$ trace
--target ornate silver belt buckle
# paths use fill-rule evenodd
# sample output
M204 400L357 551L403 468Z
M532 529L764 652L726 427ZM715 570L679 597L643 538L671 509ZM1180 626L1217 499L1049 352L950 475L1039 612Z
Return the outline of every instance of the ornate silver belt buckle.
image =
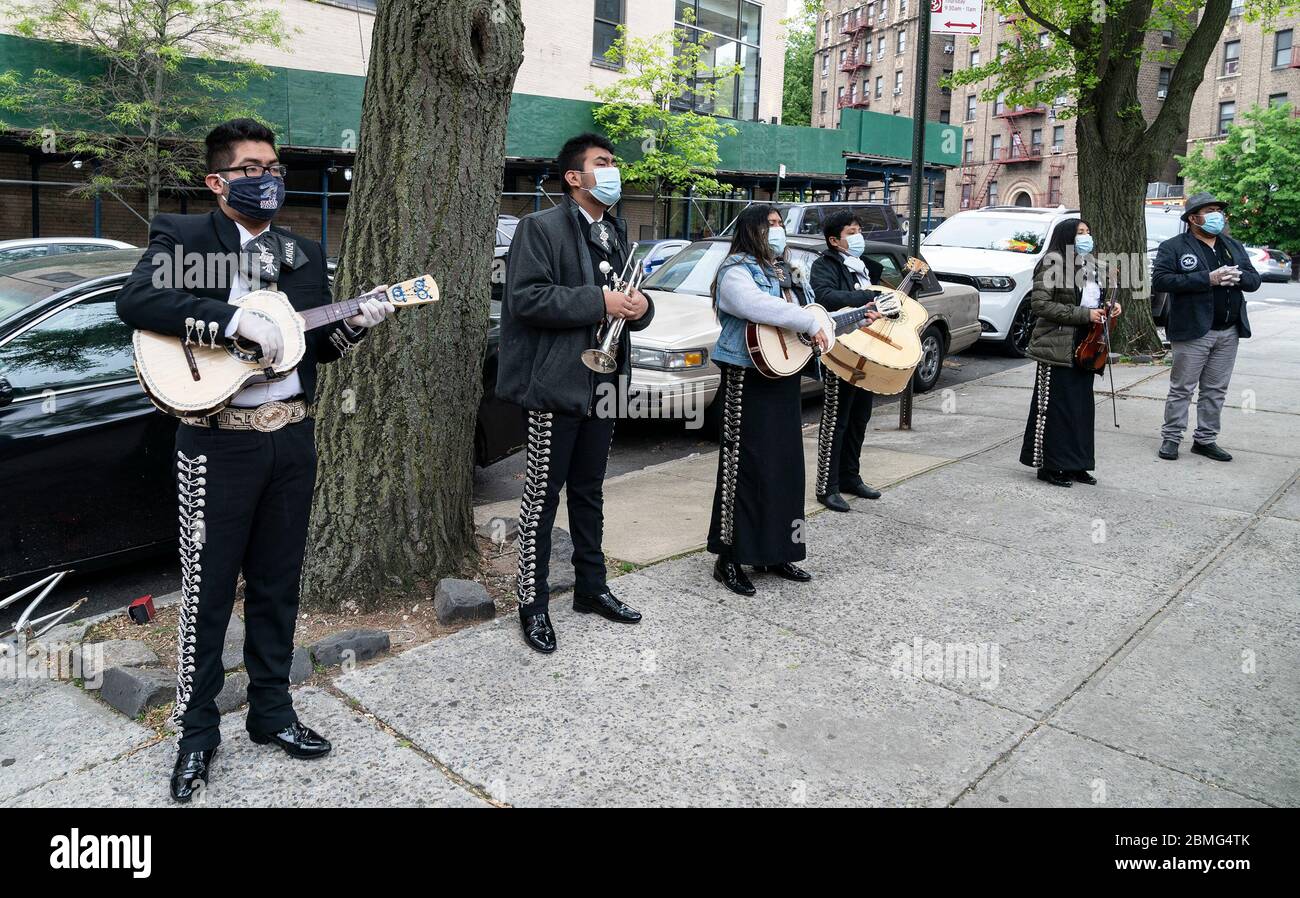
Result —
M261 432L274 432L284 427L290 420L292 416L292 409L289 404L279 401L274 401L262 405L253 410L251 417L251 424L254 429Z

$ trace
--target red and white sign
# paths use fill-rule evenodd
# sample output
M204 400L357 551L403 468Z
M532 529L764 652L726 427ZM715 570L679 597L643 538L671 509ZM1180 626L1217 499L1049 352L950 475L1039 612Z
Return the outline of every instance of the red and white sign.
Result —
M931 10L931 33L940 34L956 34L977 35L982 33L983 0L930 0Z

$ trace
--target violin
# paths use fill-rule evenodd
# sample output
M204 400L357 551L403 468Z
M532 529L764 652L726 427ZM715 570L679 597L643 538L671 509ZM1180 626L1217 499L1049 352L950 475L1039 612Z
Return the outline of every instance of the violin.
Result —
M1110 367L1111 392L1114 427L1119 427L1111 354L1110 325L1116 303L1117 286L1115 277L1109 276L1110 272L1104 272L1109 285L1106 290L1100 307L1105 313L1101 322L1091 324L1088 332L1075 351L1075 360L1078 367L1089 372L1098 373Z

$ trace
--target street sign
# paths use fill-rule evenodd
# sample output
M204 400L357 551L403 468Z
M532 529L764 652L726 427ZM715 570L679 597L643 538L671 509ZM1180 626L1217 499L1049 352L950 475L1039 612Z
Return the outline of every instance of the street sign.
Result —
M931 12L931 33L942 34L956 34L977 35L982 33L983 0L930 0Z

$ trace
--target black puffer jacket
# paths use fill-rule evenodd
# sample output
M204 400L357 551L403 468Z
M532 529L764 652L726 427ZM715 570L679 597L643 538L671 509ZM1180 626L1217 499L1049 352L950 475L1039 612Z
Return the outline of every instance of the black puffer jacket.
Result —
M1068 367L1074 365L1074 350L1081 335L1080 329L1090 326L1090 310L1081 306L1081 292L1073 282L1057 283L1068 279L1061 274L1066 270L1061 255L1053 253L1044 257L1037 270L1030 298L1033 313L1037 318L1027 352L1030 358L1051 365Z

